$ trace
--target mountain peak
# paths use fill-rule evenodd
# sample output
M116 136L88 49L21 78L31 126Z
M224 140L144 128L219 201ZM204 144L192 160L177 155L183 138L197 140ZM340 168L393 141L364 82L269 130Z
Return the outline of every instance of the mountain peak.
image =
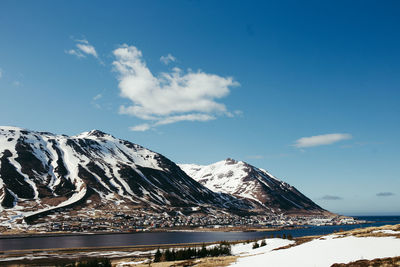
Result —
M274 212L301 213L313 212L318 213L324 210L287 183L279 180L264 170L253 166L245 162L235 160L231 158L209 165L203 166L185 164L179 165L188 175L214 192L226 193L240 198L252 201L255 205L264 209L268 209Z
M92 136L101 137L107 136L111 136L111 135L104 132L100 130L95 129L90 131L89 130L88 135Z
M233 165L238 163L238 161L234 159L230 158L226 158L228 159L225 159L225 163L228 165Z
M26 131L26 129L18 127L12 126L0 126L0 131Z
M77 137L92 137L105 138L109 137L114 138L116 138L110 134L109 134L97 129L93 129L93 130L86 132L80 133L82 134L77 135Z

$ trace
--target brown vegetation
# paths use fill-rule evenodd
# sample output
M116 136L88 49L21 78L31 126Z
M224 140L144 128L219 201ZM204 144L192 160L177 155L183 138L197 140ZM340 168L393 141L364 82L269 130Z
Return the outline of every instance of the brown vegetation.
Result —
M338 238L350 236L363 237L380 237L391 236L395 236L400 239L400 224L396 224L398 225L387 225L379 227L372 227L360 228L347 231L343 231L338 233ZM398 234L388 233L378 232L376 232L380 230L387 230L398 231Z
M395 257L393 258L386 258L370 260L360 260L352 262L345 264L334 264L330 267L391 267L400 266L400 257Z
M228 266L233 263L235 262L238 257L236 256L225 256L223 257L212 257L197 259L186 260L169 262L164 262L152 263L149 265L148 263L138 264L137 264L131 266L140 267L149 267L147 266L156 267L170 267L174 266L177 267L186 266L207 267L214 267L218 266L221 267Z

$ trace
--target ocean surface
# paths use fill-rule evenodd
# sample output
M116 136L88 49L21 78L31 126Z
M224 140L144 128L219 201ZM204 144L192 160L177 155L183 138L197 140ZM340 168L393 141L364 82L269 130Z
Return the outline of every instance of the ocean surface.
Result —
M254 232L174 232L138 233L120 234L116 233L112 234L88 235L53 236L45 237L41 236L17 238L6 238L0 235L0 251L59 248L94 247L125 246L148 245L190 243L213 242L226 240L227 241L257 239L286 234L295 237L314 235L323 235L342 230L349 230L357 228L373 226L380 226L390 224L400 224L400 216L356 216L357 219L369 221L369 223L353 225L327 226L310 226L305 228L276 231Z

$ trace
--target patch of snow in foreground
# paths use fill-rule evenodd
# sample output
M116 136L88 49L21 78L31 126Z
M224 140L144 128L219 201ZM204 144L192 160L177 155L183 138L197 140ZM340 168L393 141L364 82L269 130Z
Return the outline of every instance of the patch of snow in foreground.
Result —
M392 234L400 234L400 231L388 230L376 230L371 233L377 233Z
M144 264L148 262L148 260L144 260L140 261L135 261L121 262L116 265L116 267L131 266L133 265Z
M380 258L400 256L400 240L393 237L357 237L333 238L336 236L332 235L320 239L316 239L312 241L286 249L272 251L267 249L261 254L240 258L230 266L250 266L254 267L261 266L269 266L290 267L294 266L301 267L301 266L308 267L317 266L319 267L330 266L335 263L347 263L358 260L364 259L371 260L376 258Z
M277 248L283 247L294 243L294 241L292 241L285 239L274 238L272 239L265 239L266 243L266 246L260 247L256 249L252 249L254 242L252 242L248 244L237 244L232 246L231 249L232 255L239 256L243 256L254 255L269 252ZM261 242L262 241L257 241L260 246Z

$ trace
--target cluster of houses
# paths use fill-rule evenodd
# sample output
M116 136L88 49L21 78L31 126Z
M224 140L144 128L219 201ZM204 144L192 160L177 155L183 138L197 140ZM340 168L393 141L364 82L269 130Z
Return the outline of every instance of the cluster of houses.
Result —
M190 215L176 214L172 216L167 213L158 214L145 211L131 211L131 213L115 211L110 211L106 215L100 216L92 216L95 214L79 214L79 216L57 216L57 220L54 220L50 223L37 224L36 227L43 231L50 232L66 231L67 232L128 232L145 231L157 229L163 230L178 229L209 228L232 227L246 228L247 227L280 227L312 225L331 225L354 224L361 222L349 217L336 217L330 218L322 216L301 216L295 217L280 215L261 216L263 215L243 217L235 215L223 214L194 214Z

